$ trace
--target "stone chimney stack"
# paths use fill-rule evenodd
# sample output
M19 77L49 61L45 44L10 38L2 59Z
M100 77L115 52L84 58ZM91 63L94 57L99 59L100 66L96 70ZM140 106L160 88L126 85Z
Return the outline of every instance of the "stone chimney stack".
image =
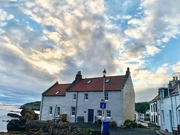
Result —
M127 79L130 75L130 70L128 66L127 68L126 75Z
M75 78L75 82L78 83L82 78L81 71L78 71Z

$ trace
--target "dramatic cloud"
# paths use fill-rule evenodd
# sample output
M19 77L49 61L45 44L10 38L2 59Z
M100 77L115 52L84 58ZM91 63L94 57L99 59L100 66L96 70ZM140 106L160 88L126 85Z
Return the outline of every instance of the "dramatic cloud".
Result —
M124 74L127 67L130 67L133 80L137 92L143 92L147 89L153 89L162 85L164 86L173 73L169 72L179 70L179 60L169 66L169 62L165 61L158 67L149 64L150 59L152 59L164 49L167 43L175 38L179 39L180 21L178 2L174 2L158 0L151 1L145 0L130 1L132 0L120 1L121 0L114 1L100 0L96 1L76 0L77 1L69 0L48 0L44 1L40 0L36 0L28 1L23 0L21 1L0 1L0 65L0 77L1 81L0 86L1 95L0 95L2 102L5 98L15 97L19 98L23 95L29 97L21 99L24 101L40 99L41 93L53 84L57 80L62 83L68 82L72 82L77 71L82 71L83 77L87 77L102 76L102 71L105 67L108 75Z

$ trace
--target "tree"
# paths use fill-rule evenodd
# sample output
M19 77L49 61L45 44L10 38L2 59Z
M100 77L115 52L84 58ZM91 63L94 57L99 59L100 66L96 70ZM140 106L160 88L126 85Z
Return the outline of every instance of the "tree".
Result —
M150 107L148 102L138 102L140 103L135 103L135 110L139 113L145 113Z

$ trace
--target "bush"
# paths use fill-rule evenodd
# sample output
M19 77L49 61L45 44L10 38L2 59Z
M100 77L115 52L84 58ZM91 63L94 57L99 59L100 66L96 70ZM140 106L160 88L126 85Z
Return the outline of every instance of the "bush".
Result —
M128 121L127 119L124 123L124 126L127 128L136 128L137 127L137 123L134 121L128 119Z
M110 127L117 127L117 125L116 121L111 121L109 124Z
M103 122L99 119L96 121L98 122L96 123L101 125L102 123Z

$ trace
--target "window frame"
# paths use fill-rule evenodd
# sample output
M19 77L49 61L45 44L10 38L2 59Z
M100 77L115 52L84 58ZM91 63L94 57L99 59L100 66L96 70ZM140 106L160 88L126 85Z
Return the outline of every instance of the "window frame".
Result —
M97 110L97 115L98 117L102 117L102 110Z
M107 118L111 118L112 116L111 110L106 110L106 116ZM109 114L110 114L110 115ZM109 115L109 116L108 116Z
M77 96L74 92L73 97L73 101L76 101L77 97Z
M57 107L57 116L61 115L60 114L60 107Z
M49 115L51 116L53 112L53 106L49 106Z
M104 96L104 100L107 101L109 100L109 95L108 91L105 91Z
M89 97L89 94L88 93L84 93L84 100L87 101L88 101Z
M76 108L75 107L71 107L71 116L73 116L74 117L76 113Z

